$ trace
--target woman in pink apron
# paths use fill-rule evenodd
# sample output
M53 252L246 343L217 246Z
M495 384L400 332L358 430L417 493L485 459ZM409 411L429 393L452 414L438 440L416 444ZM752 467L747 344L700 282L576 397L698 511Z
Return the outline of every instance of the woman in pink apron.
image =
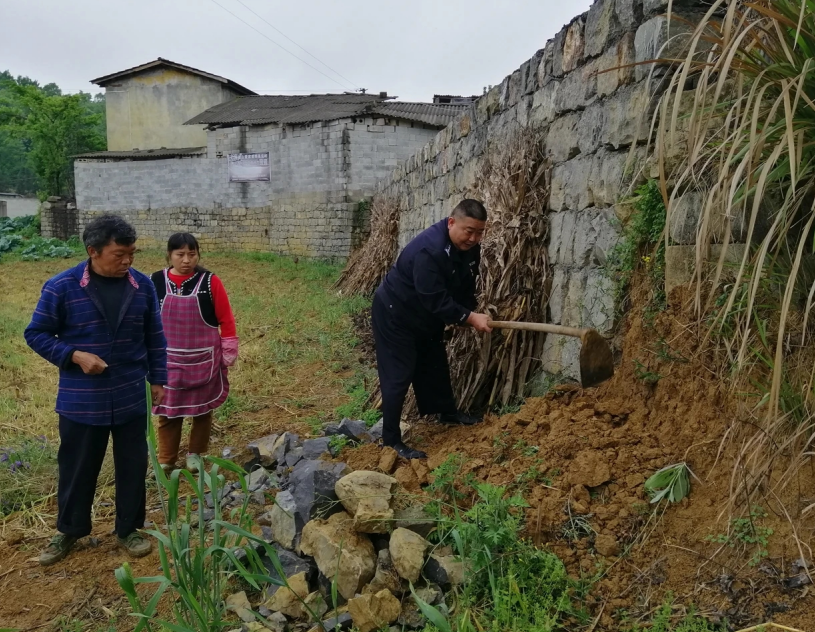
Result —
M159 463L166 472L175 467L178 456L184 417L192 417L186 466L192 472L198 471L199 457L208 450L213 413L226 399L229 393L228 368L237 360L238 344L235 321L225 289L217 276L199 266L200 248L196 238L191 233L176 233L170 237L167 248L169 268L153 273L152 277L161 305L161 316L167 343L168 382L165 388L165 397L161 405L153 408L153 413L158 415Z

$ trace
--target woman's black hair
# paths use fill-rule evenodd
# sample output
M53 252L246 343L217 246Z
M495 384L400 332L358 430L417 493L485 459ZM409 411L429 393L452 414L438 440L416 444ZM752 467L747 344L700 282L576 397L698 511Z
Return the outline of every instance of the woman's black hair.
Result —
M200 246L196 238L193 234L186 232L173 233L168 240L167 247L167 258L169 263L169 256L172 251L180 249L186 246L191 250L197 251L200 259L201 253ZM196 265L195 270L197 272L203 272L208 271L200 265Z

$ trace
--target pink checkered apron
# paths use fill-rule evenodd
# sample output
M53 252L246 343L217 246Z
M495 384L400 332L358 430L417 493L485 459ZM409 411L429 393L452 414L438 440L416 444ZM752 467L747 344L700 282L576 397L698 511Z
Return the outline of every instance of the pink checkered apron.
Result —
M171 418L201 415L217 408L226 400L229 390L227 371L222 359L221 340L218 327L213 327L205 322L199 309L198 293L206 274L202 273L191 295L173 294L166 269L164 273L166 293L161 310L161 316L168 347L167 352L168 383L165 389L165 397L162 405L153 408L154 414L167 416Z

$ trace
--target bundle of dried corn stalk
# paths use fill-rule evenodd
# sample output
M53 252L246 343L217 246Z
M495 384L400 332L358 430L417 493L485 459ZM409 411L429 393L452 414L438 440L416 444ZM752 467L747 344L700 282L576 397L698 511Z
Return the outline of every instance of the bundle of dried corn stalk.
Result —
M369 238L351 257L334 287L346 295L359 294L369 296L375 291L395 260L398 248L399 217L400 209L395 200L381 196L375 196L371 209L371 230Z
M551 280L546 243L548 232L547 214L551 170L544 153L542 134L526 129L516 134L509 142L491 147L473 190L474 197L483 200L489 214L487 233L483 242L479 281L479 311L490 314L494 320L515 320L544 323L551 286ZM485 336L470 329L457 329L448 347L452 375L460 407L464 409L510 403L522 397L525 385L542 353L544 334L516 331L498 332Z

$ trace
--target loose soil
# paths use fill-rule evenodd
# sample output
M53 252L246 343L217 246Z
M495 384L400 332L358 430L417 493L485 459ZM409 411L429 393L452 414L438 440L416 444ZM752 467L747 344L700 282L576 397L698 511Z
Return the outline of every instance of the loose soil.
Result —
M713 621L727 620L734 630L770 620L803 630L815 630L815 599L810 588L786 589L782 583L790 572L791 563L804 555L811 562L811 542L815 519L799 516L806 504L815 483L811 471L801 472L796 489L780 495L788 512L797 518L788 521L777 496L751 497L750 506L759 505L770 514L759 523L772 529L766 559L755 565L747 564L757 549L744 546L734 549L709 541L709 536L727 533L730 515L744 515L745 502L729 503L735 451L742 432L736 397L713 373L714 355L701 349L682 296L675 294L669 307L648 326L637 313L628 318L620 339L622 359L612 380L595 389L583 390L576 385L563 385L545 397L527 400L517 413L500 416L490 415L476 428L448 428L423 419L411 428L410 444L429 452L428 466L432 471L454 453L465 457L460 480L472 473L476 480L520 490L529 504L526 514L526 536L557 553L575 578L600 577L591 598L598 630L619 630L635 622L646 623L669 594L678 605L692 606ZM685 460L696 476L689 496L676 505L650 505L643 483L654 471ZM355 469L378 469L379 451L370 445L340 455ZM424 469L400 462L395 475L411 493L418 491ZM576 517L584 517L594 530L575 539L564 535ZM647 384L642 378L645 373L662 376L655 384ZM527 482L534 472L539 472L538 482ZM793 536L793 523L801 542L800 548Z

